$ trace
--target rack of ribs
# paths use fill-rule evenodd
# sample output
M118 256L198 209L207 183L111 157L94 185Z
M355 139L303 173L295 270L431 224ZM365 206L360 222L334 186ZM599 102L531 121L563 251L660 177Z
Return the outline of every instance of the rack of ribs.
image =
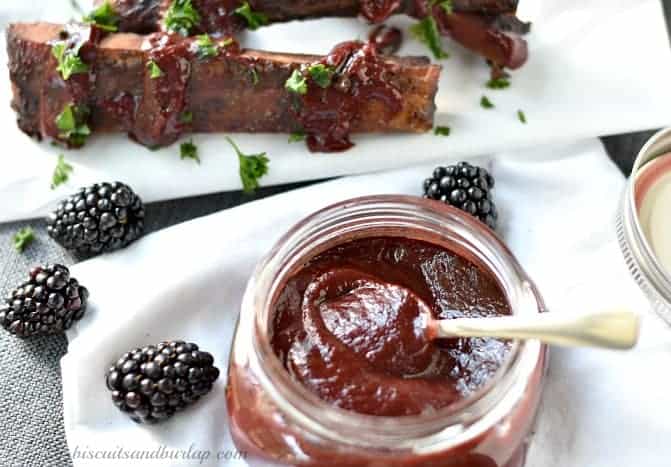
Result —
M432 128L440 68L423 57L398 58L379 54L372 44L353 41L338 45L326 56L287 54L242 49L231 37L214 38L215 52L203 57L196 38L161 32L144 35L133 33L106 34L97 27L83 24L20 23L11 25L7 31L10 75L13 91L12 105L18 116L18 124L24 132L39 139L46 138L73 147L81 146L88 132L126 132L134 140L151 148L171 144L185 132L303 132L312 151L340 151L351 147L350 134L364 132L424 132ZM69 77L59 70L58 51L75 54L84 64ZM311 70L326 71L327 83L310 75Z
M435 19L439 33L448 36L468 49L485 58L497 68L517 69L526 62L528 54L526 42L521 36L529 31L529 24L521 21L515 16L518 0L450 0L451 12L446 11L440 1L432 0L249 0L250 9L264 15L269 23L312 18L360 15L373 24L382 23L392 15L403 14L420 19L432 15ZM154 32L164 29L164 17L172 2L168 0L113 0L109 3L120 14L120 31L141 33ZM199 12L201 20L192 33L232 34L247 27L246 20L235 12L244 0L192 0L193 7ZM101 4L109 0L96 0Z

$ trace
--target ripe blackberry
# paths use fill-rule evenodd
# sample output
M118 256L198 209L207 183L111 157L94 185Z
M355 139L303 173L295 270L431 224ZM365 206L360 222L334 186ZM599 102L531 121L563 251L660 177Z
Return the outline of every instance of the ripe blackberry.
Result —
M492 190L495 184L494 178L484 168L471 165L467 162L461 162L456 165L444 167L437 167L434 171L432 177L425 179L423 185L424 197L440 201L458 208L472 215L493 229L497 226L498 213L492 198Z
M197 345L180 341L172 341L135 349L124 354L106 373L106 383L112 395L112 401L121 411L126 413L137 423L155 423L168 418L187 407L209 392L219 376L219 370L213 364L214 360L211 354L199 350Z
M119 182L112 183L100 183L81 189L75 194L61 202L55 211L51 213L47 219L47 233L65 248L81 255L87 255L112 251L126 246L141 236L144 228L144 209L142 201L127 185Z
M85 313L89 294L87 289L79 284L77 280L71 277L68 268L59 264L50 266L36 267L29 273L29 280L11 292L5 300L6 304L0 307L0 324L12 334L23 338L35 335L42 335L58 333L71 327L74 321L80 320Z

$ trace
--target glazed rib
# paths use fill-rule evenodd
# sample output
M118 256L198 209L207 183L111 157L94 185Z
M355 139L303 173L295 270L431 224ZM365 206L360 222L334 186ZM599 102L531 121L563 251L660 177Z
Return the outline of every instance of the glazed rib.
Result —
M293 20L334 16L355 16L359 14L365 1L357 0L248 0L253 10L265 14L271 22L284 22ZM110 3L120 16L120 30L126 32L146 33L160 30L160 24L164 13L171 1L161 0L111 0ZM453 10L458 13L481 13L491 15L514 13L517 7L518 0L453 0ZM200 11L213 11L217 6L232 11L243 2L235 0L193 0L194 6ZM401 0L392 14L408 14L416 17L420 9L416 0ZM245 24L239 21L234 25L242 29ZM102 4L107 0L96 0L95 4ZM211 33L217 31L203 31Z
M271 23L318 17L364 15L370 22L382 22L392 14L406 14L416 18L423 18L431 12L436 17L441 34L449 36L463 46L501 67L514 69L523 65L527 58L527 43L520 35L528 31L528 25L515 17L518 0L452 0L453 13L448 15L437 3L433 7L427 6L427 1L415 0L249 0L252 10L266 15ZM171 0L113 0L112 4L121 17L120 30L139 33L161 30L164 13L171 4ZM200 13L201 21L195 33L222 33L231 34L245 28L244 19L233 12L243 0L193 0L193 4ZM372 11L373 7L377 8L378 14Z
M128 132L143 145L152 146L170 144L179 137L177 115L167 115L166 108L192 113L192 121L182 130L198 132L292 132L301 130L302 125L294 111L295 97L285 89L285 83L295 69L322 58L317 56L271 53L254 50L244 50L223 54L207 60L201 60L194 56L171 55L168 47L158 62L169 78L163 81L151 79L146 67L151 57L146 49L148 37L130 33L111 34L80 52L91 69L91 73L74 75L64 82L56 70L56 61L52 54L52 41L57 40L64 26L50 23L21 23L10 25L7 32L10 74L13 90L12 106L17 113L20 128L31 136L59 139L59 131L54 122L58 115L68 103L81 103L90 109L90 125L92 130L102 132ZM430 65L427 58L405 58L383 57L384 62L390 71L389 79L400 94L400 109L391 116L380 100L368 99L359 112L360 117L352 122L351 132L422 132L432 128L440 66ZM168 94L161 95L165 86L178 86L179 76L170 75L169 64L177 61L181 67L190 69L189 77L183 84L183 102ZM179 36L181 41L193 41Z

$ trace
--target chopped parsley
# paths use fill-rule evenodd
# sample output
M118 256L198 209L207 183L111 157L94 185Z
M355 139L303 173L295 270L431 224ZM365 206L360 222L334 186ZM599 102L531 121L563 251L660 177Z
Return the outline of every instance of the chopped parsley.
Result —
M453 7L452 0L444 0L439 3L439 5L445 12L445 13L449 15L453 13Z
M209 35L205 34L197 36L195 43L197 47L197 54L200 59L205 59L215 57L219 52L220 47L219 44L215 43Z
M174 0L165 14L164 24L167 31L178 33L184 36L188 36L193 28L199 24L201 20L201 17L199 13L193 5L191 0Z
M180 157L182 160L187 159L191 159L195 160L199 165L201 161L198 154L198 147L194 144L192 139L186 142L185 142L180 145Z
M522 110L518 110L517 113L518 118L521 123L526 124L527 122L526 116L524 112Z
M331 67L329 67L323 64L313 64L307 69L313 81L322 88L326 88L330 86L335 70Z
M180 116L180 123L185 124L191 124L193 121L193 113L189 111L184 111Z
M285 88L289 91L297 94L304 95L307 93L307 83L305 78L299 69L295 69L289 78L285 83Z
M60 132L58 136L64 140L75 146L82 146L91 132L86 122L88 118L88 109L84 106L75 106L72 104L67 104L62 112L56 117L55 122L57 127Z
M155 79L159 78L163 76L163 72L156 62L152 60L150 60L147 64L147 68L149 68L150 72L150 77L151 79Z
M428 47L436 59L445 59L449 57L448 53L442 48L442 43L437 24L433 16L428 16L410 27L410 31L413 36Z
M293 132L295 133L291 133L288 139L289 144L290 143L294 143L302 141L306 140L305 139L305 134L302 132Z
M268 166L269 160L266 156L265 152L257 154L253 154L247 155L241 152L237 145L228 136L226 139L236 152L239 160L239 173L245 193L253 193L259 186L259 179L268 173Z
M70 173L73 171L73 167L65 162L64 156L62 154L58 156L57 164L53 172L51 188L52 190L64 183L68 181Z
M35 237L33 229L30 227L24 227L17 232L13 237L13 243L14 247L19 253L23 253L27 246L34 241Z
M487 96L482 96L480 102L480 106L486 109L490 109L495 107L493 103L491 102Z
M83 17L83 22L92 24L105 31L110 32L116 32L118 29L118 25L120 21L120 18L110 3L106 0L103 4L94 10L88 15Z
M252 11L250 4L246 0L241 6L235 9L235 13L245 18L249 29L254 30L258 29L260 27L268 24L268 18L265 14Z
M450 127L444 126L438 126L434 128L434 134L438 136L449 136L451 131Z
M89 69L88 65L83 62L79 56L79 50L80 46L68 47L63 41L52 45L52 55L56 58L58 63L57 70L60 74L63 80L67 81L72 75L80 73L86 73Z
M491 89L505 89L509 87L511 83L510 84L510 80L504 77L500 77L502 78L493 78L489 80L486 84L487 87Z
M259 79L258 73L255 67L251 67L250 70L250 74L253 86L254 85L255 87L260 81L260 77Z

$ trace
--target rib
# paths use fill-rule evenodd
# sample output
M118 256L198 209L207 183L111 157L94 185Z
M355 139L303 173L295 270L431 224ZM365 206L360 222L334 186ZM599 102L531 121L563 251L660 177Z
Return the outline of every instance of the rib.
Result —
M270 22L284 22L293 20L337 16L355 16L364 10L385 9L385 2L392 6L388 14L406 14L417 17L426 9L421 1L413 0L400 0L396 1L382 0L249 0L252 10L266 15ZM111 0L110 3L120 16L120 30L125 32L146 33L160 30L163 16L171 2L167 0ZM453 0L452 4L454 12L479 13L491 15L507 14L516 12L518 0ZM196 9L211 16L222 7L226 16L233 17L232 21L234 30L245 28L241 18L234 18L234 10L242 4L242 0L192 0ZM206 28L203 32L211 33L218 32ZM96 0L95 4L102 4L107 0Z
M453 13L448 15L440 5L422 0L250 0L252 10L266 15L271 23L300 19L335 16L355 16L360 14L373 23L381 23L393 14L405 14L417 18L424 18L431 12L437 20L441 34L449 37L498 66L514 69L523 65L527 59L527 43L519 34L528 31L528 23L524 23L515 17L518 0L452 0ZM112 4L121 17L120 30L142 33L161 30L164 13L171 4L171 0L113 0ZM245 28L244 19L234 13L243 0L193 0L193 4L200 13L202 20L193 33L220 33L231 34Z
M232 45L232 51L204 60L186 52L193 44L193 39L159 33L146 36L129 33L110 34L97 43L88 35L98 29L83 26L69 27L71 38L79 33L86 43L79 54L90 67L90 73L77 74L64 81L56 70L56 60L52 54L52 43L58 40L66 26L48 23L20 23L10 25L7 32L10 75L13 89L12 105L18 115L18 124L23 131L37 138L48 138L64 142L54 121L68 104L86 106L90 111L89 126L96 132L127 132L142 144L149 146L165 145L174 142L182 131L205 132L291 132L306 130L306 121L295 108L308 108L306 104L285 89L285 83L293 71L325 58L319 56L271 53L255 50L241 50ZM398 98L398 108L391 112L380 98L357 101L360 107L351 122L351 132L421 132L431 130L440 68L422 57L378 57ZM146 65L154 59L165 73L165 79L151 79ZM326 90L341 101L346 96L333 87ZM188 110L192 115L191 122L183 123L180 116ZM149 47L163 40L172 40L164 48ZM329 150L315 145L313 149Z
M452 14L448 15L443 12L437 12L437 24L442 33L449 36L466 48L484 57L489 61L499 67L513 69L520 68L526 61L528 57L527 43L520 35L503 30L499 25L499 17L493 17L469 13Z

